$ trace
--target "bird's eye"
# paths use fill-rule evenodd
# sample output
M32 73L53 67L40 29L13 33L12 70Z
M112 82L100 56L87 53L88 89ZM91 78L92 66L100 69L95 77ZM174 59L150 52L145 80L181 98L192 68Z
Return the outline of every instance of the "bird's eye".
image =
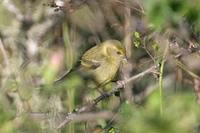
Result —
M123 54L119 51L117 51L117 54L119 55Z

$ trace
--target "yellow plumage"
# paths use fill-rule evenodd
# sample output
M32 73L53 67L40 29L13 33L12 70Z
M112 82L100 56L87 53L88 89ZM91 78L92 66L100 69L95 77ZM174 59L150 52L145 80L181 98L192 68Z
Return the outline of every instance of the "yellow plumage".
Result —
M119 68L121 63L125 59L125 50L121 43L119 41L115 40L107 40L101 44L97 45L85 52L86 53L82 56L81 63L81 67L83 68L84 72L93 76L93 77L99 84L106 83L112 80L115 76Z
M125 51L124 47L123 46L119 41L115 40L108 40L104 42L91 48L83 54L82 58L81 59L81 64L79 70L80 73L85 75L90 76L100 85L106 84L114 78L123 60L126 60ZM59 79L55 80L54 84L65 78L69 71L68 71L62 75Z

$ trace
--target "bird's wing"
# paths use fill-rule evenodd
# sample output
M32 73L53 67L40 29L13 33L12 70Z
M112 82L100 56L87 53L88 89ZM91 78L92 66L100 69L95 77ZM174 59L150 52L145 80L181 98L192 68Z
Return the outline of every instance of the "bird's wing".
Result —
M95 69L99 67L100 67L101 63L101 62L93 59L91 60L82 58L81 63L82 66L89 69Z
M104 57L105 58L101 53L101 51L99 51L99 46L96 46L86 52L82 57L81 61L81 65L86 68L89 69L95 69L101 66L101 64L102 64L104 60L105 61Z

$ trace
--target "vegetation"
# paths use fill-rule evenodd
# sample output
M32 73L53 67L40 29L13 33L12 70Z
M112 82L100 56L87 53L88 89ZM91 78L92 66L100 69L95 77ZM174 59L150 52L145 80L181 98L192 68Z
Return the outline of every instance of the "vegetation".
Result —
M2 0L0 3L0 133L38 133L42 132L59 133L80 133L84 132L93 133L147 133L196 133L200 132L200 112L199 108L200 98L200 16L200 4L199 0L73 0L69 1L55 0L50 1L44 0ZM125 46L128 62L120 67L120 69L114 80L102 87L97 87L95 82L92 77L86 77L79 73L78 68L82 56L88 49L105 41L112 39L119 40ZM53 82L60 77L67 72L66 78L58 82Z

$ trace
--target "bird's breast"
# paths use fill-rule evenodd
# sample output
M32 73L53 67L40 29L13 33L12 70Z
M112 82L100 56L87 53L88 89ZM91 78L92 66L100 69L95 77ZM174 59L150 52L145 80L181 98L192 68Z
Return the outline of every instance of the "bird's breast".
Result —
M105 63L101 65L101 66L94 70L94 77L98 83L103 83L111 81L115 76L119 68L119 63L115 63L117 62L113 63Z

